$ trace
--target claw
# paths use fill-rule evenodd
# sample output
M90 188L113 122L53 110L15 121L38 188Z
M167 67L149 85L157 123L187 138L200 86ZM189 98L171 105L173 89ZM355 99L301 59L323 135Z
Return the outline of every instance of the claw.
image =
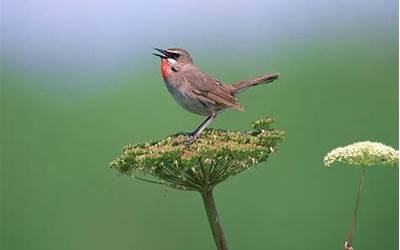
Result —
M198 138L195 133L190 133L188 134L189 138L186 142L185 140L185 144L188 146L189 146L194 143L197 138Z

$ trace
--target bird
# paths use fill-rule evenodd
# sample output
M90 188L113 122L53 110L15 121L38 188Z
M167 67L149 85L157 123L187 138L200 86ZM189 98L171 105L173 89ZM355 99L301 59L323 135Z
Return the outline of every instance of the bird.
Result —
M225 84L206 73L202 72L199 67L195 65L191 56L187 50L183 48L172 48L164 49L154 48L157 52L152 54L161 59L160 63L161 71L161 75L169 92L174 98L179 105L189 112L207 117L193 132L189 133L190 138L188 143L192 143L197 139L216 117L220 111L230 108L240 111L244 111L243 107L236 98L237 95L248 88L262 84L269 83L279 78L279 73L268 73L250 80L244 80L236 82L232 84Z

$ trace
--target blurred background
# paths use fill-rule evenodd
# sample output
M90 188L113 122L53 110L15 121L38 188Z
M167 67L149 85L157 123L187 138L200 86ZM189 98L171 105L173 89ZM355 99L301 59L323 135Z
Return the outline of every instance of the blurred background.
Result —
M267 72L281 72L281 78L276 82L244 92L239 99L247 112L226 111L211 126L217 128L248 130L252 121L270 115L277 119L275 127L288 131L280 150L268 162L231 179L217 187L215 193L222 221L231 249L341 249L349 230L359 170L348 166L324 167L322 161L324 154L332 148L361 140L375 140L398 148L398 1L335 0L205 1L132 1L78 0L62 1L40 0L33 1L1 0L1 210L0 237L2 250L46 250L109 249L128 250L189 249L202 250L215 248L200 196L196 193L175 191L122 176L108 167L109 162L119 155L124 145L158 139L179 131L191 131L204 119L180 109L168 92L159 74L159 59L151 55L153 47L184 47L190 51L196 63L205 71L227 83L260 75ZM365 188L362 194L358 228L354 243L355 249L398 249L398 168L377 167L368 169Z

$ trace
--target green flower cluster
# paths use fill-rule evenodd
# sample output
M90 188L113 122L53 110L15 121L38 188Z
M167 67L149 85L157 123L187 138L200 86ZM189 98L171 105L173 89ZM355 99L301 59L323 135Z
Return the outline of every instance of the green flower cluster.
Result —
M142 180L165 185L176 189L185 190L195 190L199 191L212 188L226 179L252 167L261 162L266 161L270 154L277 150L277 146L282 140L284 136L284 131L270 128L275 119L270 118L266 118L257 121L252 124L254 130L245 132L224 130L208 129L194 143L189 145L186 143L189 138L187 134L177 134L158 141L134 145L125 146L123 150L122 155L111 163L111 167L123 174L135 177Z

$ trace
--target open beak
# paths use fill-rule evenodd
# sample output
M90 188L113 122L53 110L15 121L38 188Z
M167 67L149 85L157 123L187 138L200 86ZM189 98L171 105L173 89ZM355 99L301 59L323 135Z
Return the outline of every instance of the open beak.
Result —
M170 55L171 57L171 53L168 52L168 51L161 49L157 48L153 48L162 54L154 53L152 53L152 54L161 58L164 58L165 59L169 57Z

